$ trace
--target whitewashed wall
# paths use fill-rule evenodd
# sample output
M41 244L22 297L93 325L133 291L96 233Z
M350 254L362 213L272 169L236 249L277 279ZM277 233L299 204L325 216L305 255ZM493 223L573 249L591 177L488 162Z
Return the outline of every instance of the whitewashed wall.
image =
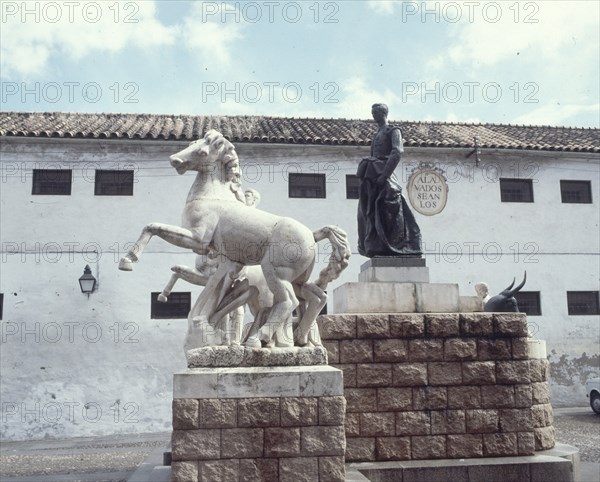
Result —
M117 263L128 243L135 241L143 225L153 221L177 224L193 175L178 176L168 164L168 156L188 143L145 141L2 138L1 152L1 229L2 255L0 290L4 295L1 349L2 438L10 439L78 436L124 432L144 432L170 429L171 373L186 366L182 349L187 320L150 320L150 292L162 290L174 263L193 263L194 255L154 238L132 273L117 271ZM556 404L586 404L582 382L599 367L600 316L567 316L566 290L598 290L600 266L598 187L600 183L598 156L524 151L483 150L479 167L465 149L408 148L396 173L405 186L411 167L422 161L433 162L445 170L450 190L446 209L437 216L416 215L421 228L432 282L457 282L463 294L474 295L473 284L484 279L496 293L527 271L526 291L541 291L542 316L529 318L536 337L547 340L553 371L553 399ZM238 144L237 149L242 163L244 187L257 189L262 194L261 209L295 217L314 229L336 223L347 231L356 250L356 200L345 199L345 175L355 173L359 160L370 151L363 147ZM71 196L31 196L31 173L33 169L73 168L73 183ZM94 196L94 169L135 169L134 196ZM326 173L327 199L288 199L288 172ZM531 177L534 181L534 203L501 203L498 177ZM561 204L560 179L592 180L594 204ZM100 285L90 297L81 294L77 280L88 263ZM349 269L330 288L330 292L341 283L357 280L359 266L367 260L355 253ZM197 295L200 289L181 282L176 289ZM325 263L327 254L324 248L318 268Z

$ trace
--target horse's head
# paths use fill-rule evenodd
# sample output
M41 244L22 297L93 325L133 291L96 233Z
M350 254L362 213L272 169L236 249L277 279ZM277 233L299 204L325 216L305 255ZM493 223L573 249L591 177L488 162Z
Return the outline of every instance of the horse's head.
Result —
M180 175L189 170L200 171L212 171L216 173L223 171L222 167L232 160L237 159L237 155L234 146L218 132L215 130L209 130L202 138L190 143L188 147L170 156L170 163Z

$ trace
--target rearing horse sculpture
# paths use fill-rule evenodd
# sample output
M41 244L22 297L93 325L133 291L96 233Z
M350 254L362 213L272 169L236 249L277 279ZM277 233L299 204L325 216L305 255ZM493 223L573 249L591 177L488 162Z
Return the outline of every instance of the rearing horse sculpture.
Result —
M301 317L294 334L296 344L302 346L308 343L309 333L318 314L326 302L327 296L324 290L329 282L337 278L343 269L347 268L350 251L346 233L335 226L326 226L314 232L294 219L275 215L244 205L237 200L227 181L224 166L237 158L234 146L215 130L209 130L203 138L193 142L186 148L170 157L170 163L180 175L190 170L198 172L187 198L182 217L182 227L156 223L145 226L135 245L120 261L119 270L131 271L152 236L158 236L174 245L191 250L199 254L205 254L212 249L238 266L260 265L268 287L273 295L273 305L262 314L266 323L277 328L273 336L276 346L291 346L295 343L285 335L292 322L292 312L297 307ZM322 270L316 283L309 281L315 262L317 241L328 239L333 247L327 268ZM209 280L205 290L216 290Z

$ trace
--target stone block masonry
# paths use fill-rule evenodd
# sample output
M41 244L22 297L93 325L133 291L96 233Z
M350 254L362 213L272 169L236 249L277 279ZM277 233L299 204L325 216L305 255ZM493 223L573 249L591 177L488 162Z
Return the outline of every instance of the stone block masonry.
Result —
M345 480L345 458L346 440L344 427L345 409L341 371L328 366L302 366L298 367L213 368L191 369L175 375L173 409L172 466L171 482L242 482L246 481L341 482Z
M417 313L397 314L345 314L320 316L318 321L323 343L327 349L330 365L343 370L346 404L346 462L463 458L530 455L536 450L551 448L554 444L554 433L547 381L548 363L546 359L529 359L526 315L519 313Z

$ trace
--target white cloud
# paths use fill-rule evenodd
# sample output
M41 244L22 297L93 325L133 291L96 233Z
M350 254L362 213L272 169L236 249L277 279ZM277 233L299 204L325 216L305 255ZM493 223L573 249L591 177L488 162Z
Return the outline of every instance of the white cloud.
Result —
M370 109L372 104L382 102L386 103L390 109L390 117L397 119L401 118L401 114L400 107L402 104L400 95L394 91L389 89L385 89L381 91L369 87L364 79L359 77L352 77L340 83L339 87L340 91L338 96L339 100L339 104L330 104L338 117L363 119L371 117Z
M370 8L378 14L384 15L389 14L393 14L396 5L400 4L401 2L394 0L369 0L367 3L368 7Z
M267 88L263 88L263 94L260 101L255 103L248 103L241 94L242 102L235 102L231 96L223 103L218 95L210 98L210 102L215 102L215 107L221 115L264 115L268 111L268 115L290 117L297 117L371 119L371 105L380 102L384 102L390 107L390 118L395 119L407 118L400 94L389 89L379 90L370 87L364 79L359 77L352 77L336 84L338 90L334 91L330 88L324 89L320 92L319 101L315 100L315 92L303 84L302 94L294 101L286 101L282 86L274 88L274 102L269 101ZM195 106L198 112L205 112L206 104L200 104L198 99Z
M504 88L504 100L516 98L514 102L524 104L533 92L525 86L532 85L536 87L533 97L539 105L520 105L521 113L526 106L531 111L515 118L514 122L534 124L598 125L598 93L599 65L598 19L600 15L600 2L576 1L545 1L533 2L485 2L474 5L471 19L463 2L461 22L447 25L449 31L445 48L424 63L424 77L436 77L461 81L497 82ZM505 104L508 118L514 115L510 105ZM438 7L443 10L447 2Z
M121 3L113 2L48 2L56 7L47 8L43 2L14 3L17 9L14 15L7 15L2 20L0 58L3 78L28 77L45 74L62 58L76 60L106 52L115 53L131 47L143 49L152 49L181 42L190 49L201 54L208 62L212 60L219 64L229 65L233 43L240 39L243 22L220 23L221 16L207 16L201 2L193 3L189 15L183 18L179 25L166 26L157 19L156 2L150 1ZM234 9L232 5L221 3L220 8ZM87 10L92 3L100 7ZM30 14L23 15L26 8Z
M461 21L454 26L454 41L448 49L449 56L454 62L471 64L477 66L489 66L508 59L516 59L517 54L554 60L571 47L578 45L582 55L590 55L594 49L597 53L599 3L586 1L557 2L548 0L539 2L515 3L496 3L500 8L484 9L486 4L481 4L478 9L473 10L473 22L469 21L468 12L463 8ZM597 46L590 49L585 46Z
M548 125L569 125L572 119L579 116L589 116L591 120L595 118L595 126L600 127L598 115L600 112L600 104L586 105L578 105L574 104L566 105L560 105L554 102L553 104L545 105L513 119L510 123L517 124Z
M4 5L3 12L0 53L2 77L39 75L50 68L53 58L65 57L77 60L89 55L105 52L116 52L130 46L146 49L173 43L177 36L177 28L163 25L156 18L155 3L151 1L110 4L106 2L83 4L76 2L12 2L17 10L9 15Z
M188 46L199 51L206 57L207 61L215 61L226 66L231 63L231 52L233 43L242 38L241 31L244 25L243 16L239 15L239 21L229 21L226 23L208 21L213 15L208 16L202 2L192 4L191 14L184 19L182 31L183 39ZM235 18L234 12L240 10L229 4L221 3L214 5L219 9L225 10L230 13L231 18ZM221 15L214 15L216 19L220 19Z

